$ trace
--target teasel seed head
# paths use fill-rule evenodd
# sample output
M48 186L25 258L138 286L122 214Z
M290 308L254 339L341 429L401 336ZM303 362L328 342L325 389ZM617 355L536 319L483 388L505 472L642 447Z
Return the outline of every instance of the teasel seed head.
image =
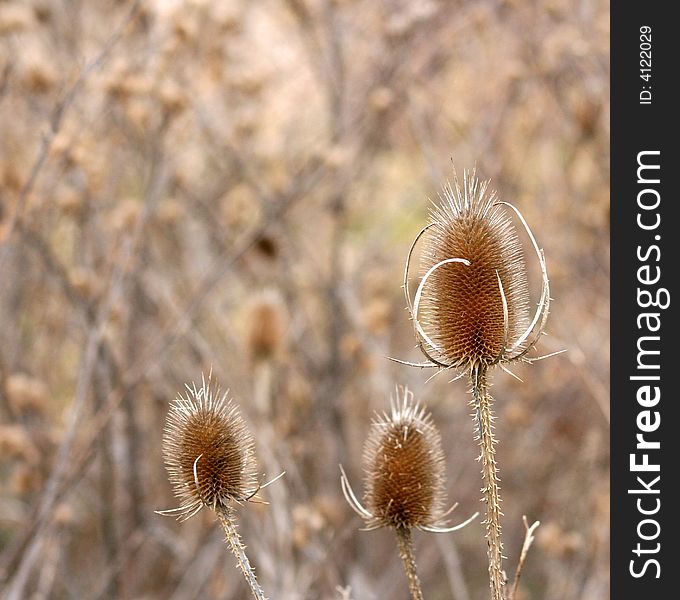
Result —
M365 475L365 505L374 516L376 525L398 527L415 527L434 524L444 510L445 488L445 466L440 437L429 413L413 401L413 395L406 389L402 398L393 403L390 414L377 417L373 420L365 446L363 460Z
M274 289L266 289L253 299L249 305L246 324L247 330L246 340L248 353L254 363L270 360L280 354L284 346L285 310L283 301L279 293Z
M510 204L499 201L495 192L488 190L488 181L480 182L474 173L464 173L462 188L454 170L454 185L447 184L440 202L432 208L429 223L417 236L407 257L404 282L407 303L421 350L429 360L429 364L417 366L436 366L444 368L459 368L469 373L473 367L487 367L520 359L531 362L526 355L536 344L543 330L549 309L549 288L544 256L521 213ZM538 258L543 280L540 300L535 315L530 319L527 269L517 231L510 216L512 212L521 222L529 237ZM411 257L416 243L423 238L421 261L422 278L412 302L408 286Z
M449 528L443 527L446 517L455 507L445 511L446 492L445 464L440 435L429 412L414 400L413 394L406 388L397 387L396 396L391 399L391 411L375 417L371 424L363 455L363 468L365 472L365 483L364 506L357 500L343 470L341 481L346 498L352 507L365 521L368 530L384 527L403 529L417 528L423 530L437 532L453 531L465 525L478 515L475 514L463 524Z
M260 489L257 482L254 440L236 406L228 396L228 392L221 394L219 388L211 386L211 379L203 377L201 387L186 385L186 393L177 397L170 408L164 430L162 448L169 479L180 502L180 507L167 511L157 511L163 514L175 514L181 520L186 520L198 512L203 506L216 510L224 509L232 502L240 502L248 500Z

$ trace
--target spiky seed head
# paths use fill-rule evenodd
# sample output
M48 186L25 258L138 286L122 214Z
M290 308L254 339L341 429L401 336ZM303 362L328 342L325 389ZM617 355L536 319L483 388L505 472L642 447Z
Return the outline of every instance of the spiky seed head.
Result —
M491 365L500 361L504 351L528 326L529 296L527 273L522 248L514 225L498 201L496 193L488 190L488 182L479 182L474 173L464 175L463 189L454 173L454 185L447 184L440 202L431 209L431 225L424 235L421 268L424 274L443 261L453 258L463 259L469 263L448 262L434 269L423 287L418 320L423 330L432 343L427 349L435 360L447 366Z
M201 387L187 385L185 395L179 395L171 405L164 430L162 448L169 479L180 502L177 512L180 521L189 518L204 506L214 509L225 506L232 501L241 501L252 495L257 486L254 440L236 406L228 396L228 392L222 393L204 378Z
M363 462L365 473L365 497L366 509L373 517L366 522L369 528L386 526L404 528L435 526L442 517L445 499L445 467L440 435L429 413L414 400L413 394L406 387L400 394L398 388L396 398L392 399L391 414L378 415L372 422L364 449Z

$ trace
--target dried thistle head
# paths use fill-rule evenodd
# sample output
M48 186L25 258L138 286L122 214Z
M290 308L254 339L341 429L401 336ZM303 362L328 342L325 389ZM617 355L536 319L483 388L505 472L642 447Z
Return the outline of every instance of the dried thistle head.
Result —
M445 186L443 199L431 209L430 223L419 233L408 254L404 282L407 301L420 347L430 362L424 366L468 369L490 366L520 359L527 361L526 353L534 347L544 327L549 307L549 289L544 257L522 215L510 204L498 201L496 193L488 191L488 182L478 182L474 172L464 174L462 186L454 172L454 184ZM522 248L514 225L506 209L513 211L527 232L539 261L543 280L541 296L535 315L530 320L528 278ZM411 256L415 245L423 237L422 266L423 275L412 303L408 287Z
M247 350L253 362L270 360L283 350L285 318L283 302L279 294L274 289L268 289L257 296L249 306L246 324L247 330Z
M284 474L261 486L257 484L254 454L254 441L236 407L228 397L228 391L221 395L219 389L212 388L210 376L207 383L203 377L201 388L187 385L185 396L178 396L169 410L163 438L163 452L167 469L176 495L180 500L180 507L156 513L176 515L179 520L186 520L205 507L213 509L225 532L225 540L237 559L237 563L256 600L266 600L245 552L245 548L237 531L232 502L250 501L262 489Z
M365 491L364 498L366 507L380 526L407 527L411 528L435 523L443 512L445 496L445 465L440 436L429 415L423 407L413 402L413 394L406 389L402 397L393 402L391 413L378 416L372 422L364 449L363 463L365 471Z
M353 492L343 471L341 482L345 496L351 506L366 522L366 529L389 527L400 529L418 528L422 530L438 532L455 530L467 524L475 515L463 524L450 528L441 527L445 518L455 506L445 511L445 464L440 435L429 412L414 400L413 394L406 388L401 391L397 388L396 398L392 398L391 411L375 417L371 424L363 455L363 468L365 472L365 506L359 502Z
M237 408L228 397L228 391L220 395L220 391L203 378L201 387L187 385L185 396L179 395L170 407L165 426L162 445L166 468L175 493L180 501L180 506L170 511L158 511L164 514L176 514L180 520L185 520L196 514L203 506L216 510L226 507L232 501L238 502L248 500L260 489L257 483L253 438Z
M6 385L8 403L15 414L32 414L38 416L43 416L47 413L49 405L49 391L46 385L43 381L29 376L23 373L14 373L7 378Z

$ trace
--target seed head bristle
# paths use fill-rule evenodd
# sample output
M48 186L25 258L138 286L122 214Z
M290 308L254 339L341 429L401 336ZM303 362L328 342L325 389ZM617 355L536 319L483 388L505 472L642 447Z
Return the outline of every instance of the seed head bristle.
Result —
M211 387L211 381L204 378L201 387L187 385L185 396L179 395L171 405L165 425L162 446L167 471L180 505L175 511L181 521L192 516L204 506L214 509L225 507L232 501L238 502L249 498L257 488L254 440L238 410L226 392L222 395L218 388Z
M413 394L405 388L400 398L398 389L389 414L378 415L372 422L364 449L365 495L366 510L372 515L367 521L367 528L387 526L398 528L427 527L436 526L444 514L445 490L445 467L440 435L432 420L431 414L414 401Z
M529 323L529 295L527 273L522 249L515 227L498 201L496 193L488 190L488 182L479 182L474 173L464 173L463 190L454 172L454 185L448 184L444 189L444 197L431 209L431 224L424 237L421 267L425 273L434 268L422 289L418 319L420 326L432 343L428 350L435 360L447 366L465 367L477 364L490 365L501 361L505 352L521 335ZM452 258L463 259L467 263L451 261L439 264Z

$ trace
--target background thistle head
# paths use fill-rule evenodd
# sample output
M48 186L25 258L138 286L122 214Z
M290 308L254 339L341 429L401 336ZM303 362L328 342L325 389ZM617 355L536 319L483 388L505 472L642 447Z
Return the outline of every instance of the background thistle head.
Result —
M170 511L183 520L193 516L204 506L214 509L225 507L232 501L239 502L249 499L257 490L256 467L253 438L237 408L228 396L228 392L222 393L203 377L201 387L186 385L186 393L177 397L170 407L164 429L162 448L166 467L175 495L180 499L180 506Z
M488 182L479 182L474 172L464 174L462 186L454 171L454 183L445 185L443 197L431 209L430 222L419 234L414 244L422 237L421 270L423 275L412 303L408 289L408 279L413 245L408 257L405 276L407 300L421 348L434 364L444 367L462 368L491 365L521 358L536 342L547 316L549 298L547 276L543 256L521 214L511 205L499 201L495 192L488 190ZM513 211L526 229L536 251L543 276L543 287L538 310L532 321L529 315L529 292L527 270L522 247L509 212Z
M281 353L284 345L285 313L283 301L278 292L273 289L268 289L254 297L248 307L246 323L246 348L251 361L255 363L272 359Z

